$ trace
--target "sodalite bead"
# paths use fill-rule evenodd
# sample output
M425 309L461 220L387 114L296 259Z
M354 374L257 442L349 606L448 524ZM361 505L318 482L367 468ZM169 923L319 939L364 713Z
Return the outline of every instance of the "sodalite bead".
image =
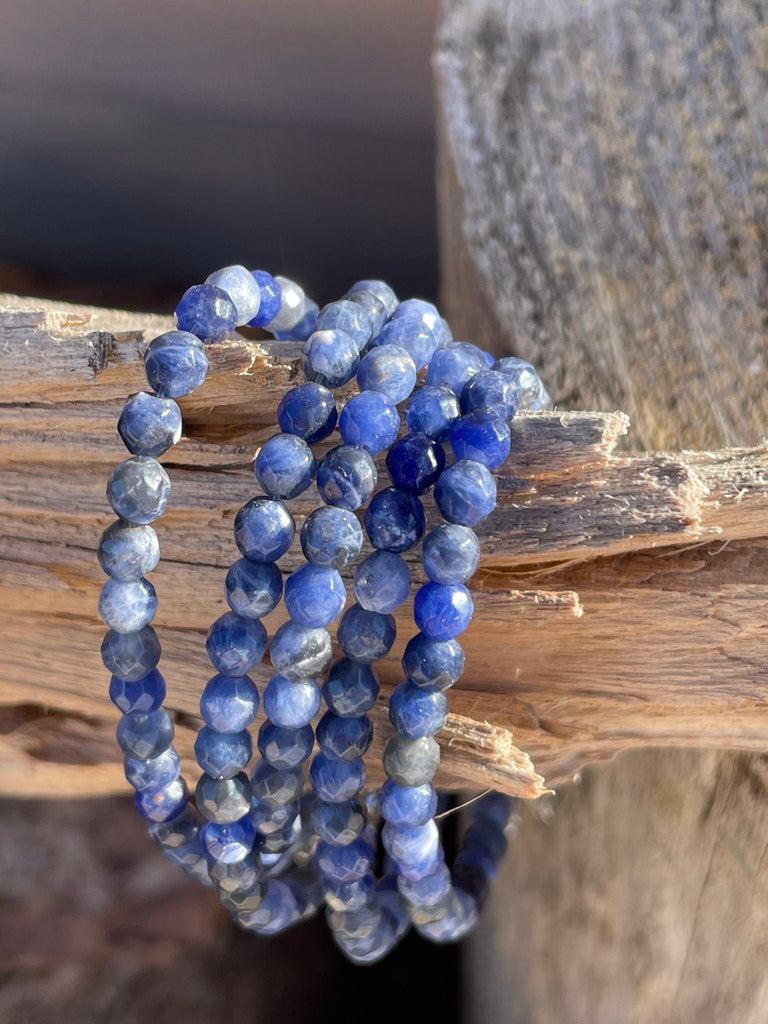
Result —
M454 425L451 432L451 446L457 460L471 460L482 463L490 469L496 468L504 462L510 452L510 431L508 426L499 416L481 411L477 411L462 416Z
M444 470L434 489L435 501L444 518L450 522L462 525L473 526L490 514L495 506L497 490L495 480L486 466L473 460L459 460Z
M418 686L431 687L442 690L449 688L460 678L464 668L464 653L459 643L455 640L438 640L420 633L409 640L402 658L402 667L407 677Z
M276 768L260 758L256 763L251 774L251 784L253 795L260 803L283 804L291 803L300 796L304 785L304 771L300 764L292 768Z
M400 421L397 409L387 396L377 391L363 391L348 400L343 408L339 418L339 429L344 442L349 445L358 445L374 455L390 446L396 438L399 431Z
M101 654L104 665L110 673L127 682L132 682L140 679L150 673L156 666L160 658L161 648L157 635L150 625L138 632L130 634L120 634L110 629L104 637L101 648Z
M282 432L297 435L312 444L323 439L332 433L337 421L338 416L333 396L327 388L312 380L291 389L285 393L278 406L277 415Z
M317 467L315 458L309 446L303 439L291 434L278 434L266 441L262 446L255 459L254 470L256 477L266 494L273 498L292 498L303 492L311 482Z
M355 799L339 803L332 803L316 799L312 811L312 825L320 840L340 846L349 845L362 834L366 826L366 815L364 807L359 800Z
M440 842L438 829L435 822L432 820L421 826L397 826L390 822L386 823L382 830L382 842L385 848L399 865L415 865L428 862L435 858Z
M474 928L478 919L477 905L471 897L456 887L453 891L453 897L448 912L441 918L436 921L419 925L418 932L435 943L447 943L456 942Z
M170 849L185 846L196 839L199 834L199 828L203 820L194 807L189 802L182 812L170 822L150 824L147 829L148 835L161 849Z
M234 529L236 543L243 556L255 562L273 562L280 558L289 548L293 539L295 528L294 521L286 506L282 501L256 497L239 510L235 518Z
M412 787L401 787L388 778L382 786L380 793L380 803L381 813L385 820L397 826L422 826L434 818L437 807L437 794L434 788L429 784Z
M351 510L355 510L365 503L374 491L378 477L376 467L370 455L365 449L350 445L340 445L330 450L323 459L317 471L317 487L323 501L327 504Z
M290 621L283 624L275 633L270 646L270 655L273 666L281 674L293 680L321 677L330 663L332 655L332 642L329 632L323 628L309 628Z
M240 861L250 853L254 843L256 831L248 814L232 824L223 824L207 821L200 827L200 837L209 856L215 860L224 863L234 863Z
M337 631L337 639L347 657L363 664L369 664L382 657L392 648L396 635L395 617L365 610L358 604L354 604L343 615Z
M206 641L206 650L213 665L222 675L235 676L245 675L257 664L261 661L267 646L267 635L263 624L257 619L245 618L230 611L219 617L211 626Z
M433 737L425 737L414 740L397 735L390 738L385 748L383 759L384 770L389 778L400 787L417 787L429 784L438 770L440 762L440 749Z
M107 485L107 498L114 511L122 518L133 523L146 524L151 522L165 511L170 491L170 480L164 468L153 458L142 456L135 456L122 462L113 470Z
M441 446L423 433L410 433L394 443L387 454L386 463L393 484L403 490L420 495L436 482L445 466L445 455Z
M437 351L430 362L425 380L428 385L441 385L449 388L460 396L467 381L476 374L488 368L487 364L480 351L475 346L471 346L458 342Z
M142 714L134 712L123 715L118 724L116 733L118 742L125 755L143 760L156 757L171 746L174 734L173 723L167 711L160 707L154 711Z
M227 602L234 613L247 618L261 618L274 609L279 602L283 589L282 574L273 562L257 563L244 558L235 562L228 571L225 584Z
M396 405L408 398L414 388L417 377L416 365L407 351L399 346L383 344L372 349L361 359L357 373L357 382L361 391L370 390L382 393Z
M373 707L379 692L379 686L373 671L369 665L355 662L347 658L343 658L334 663L322 688L323 697L331 711L342 717L355 717L363 714Z
M423 507L418 497L394 487L390 487L381 491L372 499L364 513L364 525L370 541L375 548L398 552L405 551L420 539L424 531L425 520Z
M299 285L287 278L279 275L274 278L281 290L281 302L279 310L266 327L273 332L290 330L303 318L305 310L306 298L304 291Z
M461 407L463 413L482 412L496 415L507 421L513 417L519 406L519 394L513 382L503 374L495 370L487 370L478 373L469 379L462 390L461 397Z
M233 823L249 812L251 803L251 790L248 778L243 772L239 772L228 778L215 777L203 772L198 781L195 792L195 802L198 809L207 819L219 823Z
M151 526L134 524L119 520L109 526L100 539L98 558L103 571L111 578L122 581L136 581L155 569L159 561L160 552L157 534Z
M237 920L244 928L266 935L273 934L282 930L298 919L299 914L296 899L292 891L283 881L276 879L270 879L266 887L266 891L259 907L249 911L238 914Z
M207 277L206 283L217 287L223 290L234 304L237 315L237 325L245 325L256 316L260 307L261 296L259 284L245 267L238 265L233 265L218 270Z
M306 342L316 329L316 322L319 309L318 305L306 297L304 304L301 317L293 327L285 330L278 330L274 331L274 336L279 340L292 340Z
M391 315L392 321L402 318L419 320L439 339L442 335L442 321L436 307L428 301L412 298L399 303Z
M356 881L342 883L329 880L324 884L323 892L327 906L331 911L342 912L351 912L358 911L371 904L376 894L376 884L371 872Z
M317 331L339 329L354 339L359 352L362 351L371 339L373 332L372 318L360 304L344 299L327 305L320 311L317 318L316 327Z
M531 410L540 399L543 386L533 366L524 360L514 357L505 357L495 362L493 368L507 378L512 384L517 394L518 408L524 410Z
M435 335L420 319L404 317L390 320L382 329L373 340L372 345L377 348L386 345L396 346L405 350L414 362L418 371L427 365L437 348L437 339Z
M260 856L264 857L269 855L289 853L298 844L302 831L302 821L298 816L288 828L282 831L277 831L261 836L261 845Z
M367 715L356 717L340 717L330 711L325 713L318 724L316 734L319 747L328 757L344 760L350 760L363 756L370 745L373 733L372 724Z
M204 382L209 362L200 339L188 331L169 331L151 341L144 355L144 367L149 385L160 397L175 398L191 393Z
M124 770L127 781L138 791L153 790L160 790L179 777L181 766L180 758L175 748L171 746L153 758L141 759L130 756L126 757L124 763Z
M422 551L424 570L429 579L439 584L456 584L463 583L473 575L477 568L481 552L479 539L471 528L457 524L443 523L434 529L424 538Z
M435 583L430 581L419 588L414 599L414 618L419 629L427 635L439 640L447 640L453 638L465 630L471 619L473 611L473 601L467 588L462 585L446 585Z
M240 861L233 864L211 860L210 874L220 896L222 895L245 891L257 885L264 879L265 871L258 858L251 852Z
M354 593L360 605L367 610L387 614L392 612L408 598L410 591L410 572L407 564L399 554L385 550L376 550L356 567L354 574Z
M147 821L156 822L164 822L172 820L182 812L188 800L188 793L184 779L178 778L170 782L163 788L155 790L136 791L134 798L134 803L141 816Z
M293 768L305 761L311 754L314 742L314 730L308 725L298 729L281 727L267 721L262 724L258 736L258 747L264 761L276 768Z
M362 292L368 292L374 295L382 305L384 307L387 317L391 317L398 305L398 300L396 295L392 288L384 281L376 279L365 279L356 282L351 286L347 294L350 298Z
M317 797L329 803L341 803L351 800L364 786L366 776L364 762L360 758L349 761L330 758L321 751L315 755L311 763L309 773L312 787Z
M389 712L390 720L398 733L413 739L435 734L444 726L448 711L448 700L442 691L432 691L423 689L408 681L398 685L390 697Z
M289 803L279 804L262 804L257 801L252 804L249 813L257 831L265 836L273 835L277 833L283 833L293 825L300 811L300 804L298 800Z
M219 891L219 897L222 905L233 914L250 913L255 911L260 907L267 892L267 883L257 881L247 887L243 887L230 891Z
M302 550L307 561L314 565L332 569L342 569L356 559L362 548L364 537L362 528L356 516L346 509L328 506L324 506L315 510L307 519L302 527L300 537Z
M317 860L318 866L325 879L337 882L349 882L362 878L369 870L372 864L374 855L373 847L361 837L348 844L340 846L321 841L318 845L317 852Z
M258 311L249 322L249 326L256 327L266 327L279 312L282 298L280 284L272 275L263 270L255 269L250 272L259 289L260 301Z
M212 284L194 285L184 293L175 311L177 328L181 331L189 332L204 341L213 343L221 341L230 335L237 325L238 320L236 306L224 290Z
M259 693L253 681L247 676L230 676L217 674L208 681L202 693L200 701L200 712L205 723L213 729L222 733L238 733L246 729L256 716L259 705Z
M121 581L110 578L103 584L98 605L99 614L107 625L116 632L125 634L138 632L150 623L154 616L158 603L155 589L149 581L143 579L136 581Z
M292 681L277 673L270 679L264 692L264 712L275 725L295 729L307 726L312 720L320 707L320 689L312 680Z
M420 432L437 441L447 440L453 425L460 417L460 408L457 396L450 388L443 386L425 385L414 392L406 406L405 414L407 427L413 433Z
M182 424L181 412L176 402L169 398L163 398L144 392L140 392L129 397L124 406L118 421L117 430L126 447L132 454L155 457L162 454L180 440Z
M306 564L297 570L288 577L285 587L285 604L291 619L301 625L309 627L318 627L325 626L340 614L346 602L346 590L341 576L337 570L310 564Z
M122 713L136 712L143 713L155 710L161 706L166 694L165 680L159 671L154 669L149 673L138 680L128 681L113 675L110 680L109 697Z
M355 375L360 359L358 348L353 338L337 328L314 332L305 343L301 355L301 368L307 380L314 381L331 388L337 388L347 382Z
M194 745L196 759L202 770L213 778L229 779L235 776L247 765L252 753L252 740L247 729L237 733L221 733L206 725L199 730Z

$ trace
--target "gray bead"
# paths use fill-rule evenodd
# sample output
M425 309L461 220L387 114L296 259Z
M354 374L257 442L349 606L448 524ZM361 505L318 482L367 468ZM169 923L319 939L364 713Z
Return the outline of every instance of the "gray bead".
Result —
M247 776L243 771L230 778L214 778L206 773L201 774L195 790L195 800L198 810L208 819L220 824L232 823L243 817L250 810L251 786Z
M170 480L165 470L153 457L135 456L120 463L111 474L107 487L107 498L114 511L124 519L134 523L147 524L162 514L166 507L170 491Z
M304 771L301 765L291 768L275 768L259 758L251 772L251 784L253 795L261 804L287 804L297 799L301 793L304 785Z
M263 866L252 852L236 863L228 863L212 859L210 865L210 876L220 893L228 893L248 889L265 878L266 873Z
M160 551L157 535L152 526L131 524L120 519L110 525L101 537L98 552L99 562L104 572L112 578L122 581L134 581L140 579L156 568L160 557Z
M218 891L220 900L223 906L234 913L256 911L263 901L266 890L266 882L254 882L249 887L227 891L220 889Z
M280 309L267 328L270 332L288 330L295 326L303 317L307 300L304 290L297 284L284 276L277 275L275 279L281 287L281 304Z
M271 642L270 655L272 663L276 670L291 680L298 680L321 677L329 665L332 657L332 641L327 629L306 627L290 621L283 624L276 632Z
M386 774L395 784L406 787L429 784L440 766L440 749L433 737L424 737L417 739L410 739L398 735L391 738L386 745L383 757L383 764Z
M150 625L135 633L121 634L109 629L102 643L101 651L103 663L109 672L124 681L135 682L150 673L158 663L161 651L159 639Z

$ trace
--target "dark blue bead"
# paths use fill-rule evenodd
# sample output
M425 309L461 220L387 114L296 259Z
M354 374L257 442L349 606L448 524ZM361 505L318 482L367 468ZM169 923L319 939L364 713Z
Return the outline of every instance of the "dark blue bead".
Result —
M251 271L252 276L259 287L260 301L258 312L249 322L249 326L256 327L266 327L280 311L282 297L280 285L271 274L263 270L256 269Z
M333 664L329 672L328 677L322 688L323 696L329 708L337 715L344 717L355 717L363 714L372 708L379 693L379 686L375 676L369 665L355 662L347 658L343 658Z
M278 434L266 441L259 451L254 462L254 472L256 477L266 494L273 498L292 498L303 492L311 482L317 467L315 458L309 446L303 439L291 434Z
M304 555L310 563L332 569L341 569L351 563L360 553L364 539L363 531L358 519L353 513L346 509L324 506L315 510L307 519L301 528L301 544Z
M292 826L298 816L301 804L297 800L287 803L279 804L254 802L249 813L257 831L266 836L284 832Z
M457 396L450 388L443 386L424 385L413 393L406 406L405 415L407 428L414 433L420 432L438 441L447 440L453 425L460 417L460 408Z
M312 786L316 796L325 801L333 803L339 803L351 800L364 786L366 777L363 759L348 761L328 758L323 752L318 752L312 760L309 773Z
M430 532L423 540L423 563L425 572L429 579L437 583L446 584L454 584L463 583L473 575L477 568L481 552L479 540L471 528L457 524L443 523Z
M122 462L113 471L107 484L107 498L112 508L120 517L133 523L146 524L152 521L165 511L170 491L170 480L164 468L153 458L142 456L135 456Z
M282 574L273 562L256 562L243 558L234 563L228 571L225 582L226 598L231 610L245 618L262 618L275 608L279 601L283 590Z
M410 593L410 572L407 564L401 556L386 550L376 550L357 566L354 573L354 593L360 605L367 610L387 614L392 612L407 599Z
M157 535L152 526L133 524L118 519L102 535L99 545L98 554L100 564L104 572L113 579L124 581L137 581L156 568L159 561L160 553Z
M214 622L209 631L206 642L206 650L213 665L222 675L235 676L246 675L253 667L261 661L267 646L267 635L263 624L257 619L244 618L230 611L225 613Z
M290 803L300 797L304 784L304 770L300 764L292 768L276 768L260 758L255 764L251 774L251 785L254 798L261 803L284 804Z
M174 399L161 397L144 392L139 392L128 398L122 410L116 427L126 447L132 454L153 457L161 455L178 442L181 435L182 423L181 412Z
M480 411L466 414L455 423L451 432L451 446L457 460L470 460L482 463L490 469L496 468L504 462L510 452L510 431L506 423L497 415Z
M179 756L173 745L155 757L146 759L141 759L129 756L124 759L124 770L127 781L138 791L153 790L160 790L179 777L181 765Z
M147 821L156 822L167 822L178 816L187 804L188 794L184 779L176 778L161 789L155 790L137 791L134 796L134 803L141 816Z
M160 658L161 648L157 635L150 625L136 633L120 634L111 629L105 635L101 648L101 654L104 665L110 673L127 682L133 682L149 674L156 666Z
M445 466L445 455L441 446L423 433L413 433L405 436L394 443L387 454L386 463L393 484L403 490L420 495L436 482Z
M273 562L280 558L289 548L292 542L295 528L293 519L283 501L264 498L257 498L250 501L237 512L234 525L235 541L242 554L250 560L257 562Z
M396 439L400 425L400 420L396 407L387 396L377 391L363 391L349 399L343 408L339 418L339 429L345 444L361 446L373 455L387 448Z
M390 697L389 712L390 720L398 733L413 739L435 734L444 726L448 712L448 702L444 692L437 690L426 690L415 685L408 680L397 686Z
M304 344L301 355L301 368L307 380L317 382L330 388L337 388L348 382L355 375L360 359L357 345L352 337L339 329L315 331Z
M382 657L392 648L396 635L395 617L365 610L358 604L354 604L344 614L338 627L337 639L347 657L363 664L369 664Z
M496 483L487 467L481 463L471 460L459 460L444 470L435 486L434 495L437 506L446 520L463 525L472 526L488 516L496 505Z
M475 817L479 820L487 820L494 824L498 829L503 830L507 825L512 815L516 802L514 798L502 793L495 791L484 795L474 806Z
M136 712L144 713L156 710L164 701L166 694L166 687L164 678L158 670L154 668L151 672L137 680L128 681L113 675L110 680L109 697L122 713Z
M365 279L358 281L352 285L346 296L353 299L361 292L367 292L374 295L384 308L387 317L391 317L394 313L398 305L398 300L396 295L392 288L382 280Z
M237 311L235 305L224 290L212 284L194 285L184 293L176 309L176 323L179 331L187 331L207 342L216 342L224 340L233 332L237 324Z
M207 682L200 699L200 711L203 719L207 725L221 733L239 733L248 727L255 717L259 706L259 693L253 681L247 676L230 676L217 674Z
M199 730L194 746L196 759L202 770L213 778L229 779L235 776L247 765L252 753L252 743L250 735L247 729L237 733L221 733L206 725Z
M373 861L374 853L373 847L361 837L348 844L340 846L321 841L318 845L317 852L317 863L325 881L340 882L350 882L361 878L369 872Z
M340 803L330 803L319 799L314 802L312 810L312 825L319 838L325 842L341 846L351 843L363 833L366 825L366 814L364 806L358 798Z
M427 370L426 381L427 385L441 385L449 388L460 396L467 381L477 373L489 368L486 361L474 346L466 346L462 343L454 343L449 346L438 350L434 355Z
M385 344L373 348L361 359L357 374L357 380L360 391L370 390L382 393L396 405L408 398L416 384L417 372L414 361L405 349L399 346Z
M397 826L417 826L424 825L434 817L437 807L437 793L431 784L412 787L399 786L387 778L382 787L380 793L380 805L381 813L385 820Z
M507 421L513 417L519 406L519 394L513 382L503 374L494 370L482 371L470 378L464 386L461 396L461 408L464 413L479 412L492 413Z
M369 453L364 448L348 445L340 445L330 450L320 464L317 474L317 488L325 503L350 510L355 510L365 503L374 491L378 477L375 465Z
M418 686L431 687L442 690L451 687L460 677L464 668L464 655L460 644L455 640L438 640L420 633L409 640L402 659L402 667L407 677Z
M232 824L223 824L207 821L200 827L200 837L209 856L215 860L225 863L234 863L241 860L251 851L255 838L255 827L248 814Z
M494 370L504 375L512 384L517 394L518 408L522 410L531 410L541 399L543 386L533 366L524 360L514 357L504 357L494 363Z
M98 608L100 616L109 627L117 632L126 634L135 633L147 626L154 616L158 604L155 589L148 580L122 581L110 578L103 584L99 599Z
M373 329L372 317L360 304L343 299L326 305L318 314L316 328L320 330L340 329L353 338L359 351L363 350L372 337Z
M350 760L363 756L370 745L373 733L371 721L367 715L356 717L341 717L328 710L323 716L317 726L317 741L320 748L328 757L344 760Z
M405 551L419 540L424 531L425 520L423 507L418 497L394 487L390 487L379 492L371 501L364 514L364 525L371 543L376 548L399 552Z
M173 723L167 711L161 707L151 712L145 713L132 712L122 716L117 727L117 741L125 754L136 759L145 760L156 757L169 748L173 740L174 732Z
M312 628L290 621L283 624L274 635L270 647L271 661L276 670L291 679L299 679L318 678L324 673L330 663L332 652L332 643L330 635L324 628Z
M291 619L301 625L314 628L324 626L336 618L341 612L346 602L346 591L342 578L337 570L310 564L306 564L289 576L285 586L285 604Z
M437 336L420 319L403 317L390 320L382 329L373 340L372 345L378 347L385 345L396 346L405 350L413 361L418 371L427 365L437 348Z
M280 427L283 432L293 434L312 444L325 438L333 432L338 416L333 396L329 390L321 384L311 381L299 385L286 392L278 405L277 416Z
M475 820L469 827L464 836L464 849L473 853L478 851L482 851L495 861L499 861L505 854L508 846L507 840L502 830L490 821Z
M208 368L209 362L200 339L190 332L178 331L170 331L154 339L149 345L144 354L144 365L148 383L160 397L175 398L188 394L203 384Z
M313 680L297 681L290 680L277 673L270 679L264 692L264 713L276 725L296 729L308 725L318 711L320 704L320 689Z
M314 743L314 732L310 725L299 728L282 727L268 721L261 725L258 736L258 747L262 757L266 762L276 768L293 768L305 761L311 754Z
M473 609L473 601L467 588L461 584L451 586L429 582L417 590L414 600L414 618L419 629L427 635L440 640L448 640L463 632L471 620Z

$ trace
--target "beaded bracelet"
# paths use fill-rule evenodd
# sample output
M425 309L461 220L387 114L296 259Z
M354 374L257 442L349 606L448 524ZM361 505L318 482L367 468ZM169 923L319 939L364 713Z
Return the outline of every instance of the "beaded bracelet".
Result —
M362 281L321 311L291 280L232 265L186 291L176 310L177 328L151 341L144 359L150 389L127 399L117 431L131 454L111 475L106 496L119 518L102 535L98 558L108 577L98 607L109 628L102 645L103 663L112 674L109 695L123 715L116 731L137 807L165 856L217 893L241 927L271 935L317 912L323 905L336 942L352 961L369 964L385 956L411 924L432 941L455 941L473 927L502 853L513 801L497 793L473 802L463 844L449 871L435 820L437 795L431 783L441 759L434 735L446 723L448 690L462 674L465 658L456 638L471 620L473 604L465 584L477 567L481 546L472 528L495 507L496 489L492 473L510 453L509 421L519 409L551 408L550 398L530 364L512 357L496 361L472 343L456 342L433 304L414 299L401 302L383 281ZM202 385L209 365L204 346L221 341L245 324L266 329L279 339L304 341L301 363L306 382L290 389L278 404L278 432L258 451L253 469L263 491L237 513L233 533L241 556L228 571L224 589L230 609L212 625L205 646L216 673L202 691L195 754L202 771L192 802L181 775L159 662L160 644L151 624L158 603L148 575L159 562L159 544L151 523L166 510L171 480L157 459L181 438L182 418L176 400ZM387 779L379 794L366 793L364 756L373 737L369 712L380 690L372 665L390 650L396 637L394 611L410 597L412 576L402 554L423 538L426 521L421 496L431 490L442 520L422 540L425 582L414 595L415 633L401 658L405 678L392 693L388 709L395 731L382 756ZM257 760L246 775L252 753L251 726L260 705L259 691L247 673L263 660L269 638L261 621L283 599L289 617L268 643L275 673L265 687ZM294 541L295 524L286 504L314 481L323 503L303 523L299 538L306 562L283 582L277 563ZM340 571L349 568L363 551L364 527L373 551L354 567L351 607ZM337 412L333 391L355 378L360 390ZM338 427L342 442L317 461L311 446L327 440ZM379 491L375 456L384 452L391 485ZM378 881L373 873L381 818L385 873ZM333 664L329 624L341 615L336 636L344 656ZM312 794L303 794L305 769L317 739L309 771ZM327 710L312 731L322 694ZM402 402L407 433L398 439ZM446 465L446 442L455 460Z

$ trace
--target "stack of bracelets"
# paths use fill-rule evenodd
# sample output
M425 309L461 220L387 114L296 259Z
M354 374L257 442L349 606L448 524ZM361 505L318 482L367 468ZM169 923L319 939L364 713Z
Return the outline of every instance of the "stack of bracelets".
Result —
M415 299L400 302L385 282L362 281L321 310L289 279L232 265L185 292L176 310L177 328L151 341L143 358L150 390L127 399L117 429L131 456L115 468L106 488L117 519L102 535L98 558L106 576L98 607L109 630L101 647L112 699L123 715L116 731L137 808L166 857L217 893L240 926L260 934L278 933L324 908L336 943L353 962L373 963L390 951L410 926L434 942L456 941L473 927L502 853L513 800L490 791L470 804L470 821L451 869L446 865L436 817L438 798L432 783L441 757L434 736L446 722L448 690L462 674L465 657L457 639L472 617L473 601L465 584L478 566L480 546L473 528L495 508L496 486L492 473L511 450L508 422L517 411L551 408L550 398L530 364L513 357L496 360L473 344L455 341L433 304ZM180 439L183 421L176 400L202 385L208 366L205 345L223 341L240 325L264 328L277 338L304 342L300 363L306 381L286 391L276 411L280 430L258 451L253 468L263 493L237 513L233 530L240 555L225 577L229 611L212 624L205 646L216 673L203 688L195 753L202 772L191 800L180 770L172 720L162 705L167 687L159 671L160 643L150 623L157 608L156 591L146 577L159 563L159 542L151 523L165 511L171 483L158 458ZM372 665L392 648L396 631L393 611L410 597L411 575L402 554L421 540L426 528L421 496L431 489L441 520L421 542L425 582L414 594L415 629L401 659L405 679L392 692L388 711L395 730L383 753L386 781L378 793L367 792L363 757L373 737L369 712L380 689ZM268 645L274 673L265 688L257 758L247 775L260 693L247 673L261 662L269 641L261 620L282 598L289 616ZM314 482L322 503L301 525L300 543L306 562L284 580L276 563L292 545L296 524L286 504ZM342 613L348 596L340 571L353 564L364 547L364 530L373 549L353 570L354 603ZM333 391L356 378L359 389L337 412ZM329 438L337 427L343 441L317 461L312 446ZM391 485L378 490L375 456L384 452ZM333 664L329 624L341 614L336 637L344 656ZM322 699L328 708L312 730ZM400 403L407 432L401 435Z

